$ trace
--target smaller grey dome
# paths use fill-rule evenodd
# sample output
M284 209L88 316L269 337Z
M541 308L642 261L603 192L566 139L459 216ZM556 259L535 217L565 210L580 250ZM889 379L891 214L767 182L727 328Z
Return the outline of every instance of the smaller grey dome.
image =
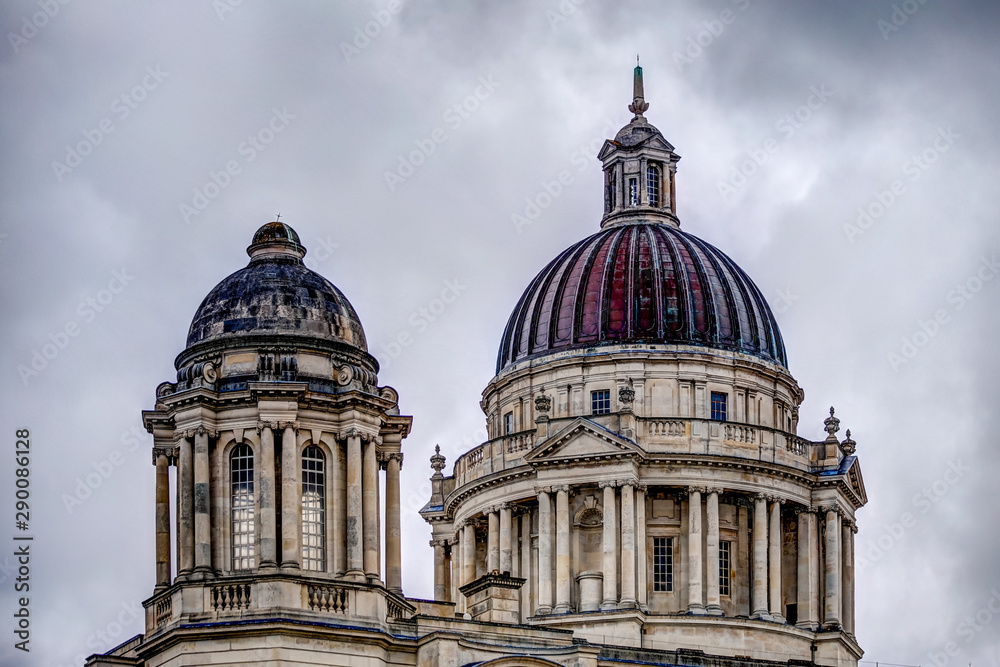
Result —
M645 118L638 116L620 130L615 137L615 142L627 147L634 147L639 145L654 136L659 135L662 139L662 133L654 126L646 122Z

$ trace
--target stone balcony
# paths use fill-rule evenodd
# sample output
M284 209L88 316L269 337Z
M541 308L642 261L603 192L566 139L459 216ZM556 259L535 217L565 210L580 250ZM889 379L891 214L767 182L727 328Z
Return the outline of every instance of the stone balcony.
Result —
M724 456L770 462L804 471L813 471L821 464L824 442L813 442L776 428L729 421L723 422L700 418L652 418L636 417L623 413L587 417L607 430L634 441L649 454L701 454ZM536 428L514 433L490 440L460 456L454 465L454 488L459 488L482 477L524 465L524 456L544 440ZM554 435L579 417L552 419L548 424L548 435ZM635 424L632 436L625 435L630 428L624 425L631 417Z
M181 625L200 624L280 618L323 623L347 623L353 626L385 630L390 623L409 620L418 610L417 606L377 584L351 582L318 573L293 573L278 572L229 576L197 581L179 581L145 601L147 639Z

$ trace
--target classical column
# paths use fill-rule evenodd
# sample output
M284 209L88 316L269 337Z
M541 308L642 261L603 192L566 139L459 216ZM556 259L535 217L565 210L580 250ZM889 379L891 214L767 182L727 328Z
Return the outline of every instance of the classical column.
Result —
M169 497L169 461L172 451L166 448L160 447L154 449L153 456L156 468L155 503L155 562L156 582L155 591L160 591L170 586L171 569L170 550L170 520Z
M212 574L211 551L210 498L210 474L208 450L209 446L209 431L203 427L197 430L195 434L194 457L194 493L195 525L195 571L207 575Z
M444 580L443 582L444 596L443 600L447 602L454 602L454 597L452 593L452 563L454 555L455 543L453 539L452 541L444 540L444 565L443 572Z
M837 508L831 507L826 510L825 535L824 588L825 592L824 619L823 628L828 629L835 629L840 627L840 572L841 568L840 545L841 530L839 514Z
M535 587L531 573L532 546L531 541L531 526L532 522L530 510L526 509L520 518L521 542L520 556L521 560L519 575L525 582L520 589L521 599L521 622L525 623L527 618L532 615L531 599L532 591Z
M464 567L463 547L464 535L464 530L459 523L459 527L454 537L453 550L451 583L452 585L451 598L455 605L455 612L457 617L461 617L465 610L465 599L458 588L463 585Z
M475 564L476 546L475 523L469 519L466 519L463 525L462 542L462 552L463 556L462 573L462 579L459 583L460 586L470 583L475 579L476 568Z
M362 478L362 446L360 434L351 431L347 438L346 458L347 480L347 510L346 531L347 553L347 575L356 580L363 580L365 568L363 546L364 524L362 515L363 503Z
M818 627L818 565L815 554L817 549L817 518L815 512L807 508L799 508L797 518L798 522L797 549L797 627L813 630Z
M379 558L379 537L377 532L378 522L378 479L377 446L375 440L369 437L363 446L362 471L362 518L364 525L363 537L362 541L363 549L364 572L370 581L378 580L380 567Z
M386 585L389 590L398 593L402 594L401 579L401 547L400 502L400 471L403 455L397 451L386 455L386 507L385 511L386 573Z
M636 506L635 518L636 530L636 557L637 601L640 609L648 612L647 597L647 573L648 561L646 551L646 495L647 487L639 484L636 488L635 502Z
M617 609L618 598L617 589L618 555L618 527L616 507L617 503L616 482L607 480L599 483L603 491L603 600L601 606L601 610L612 610Z
M705 537L706 551L706 610L708 614L719 616L724 614L721 607L720 588L719 533L719 495L722 489L710 488L707 490L706 507L706 533Z
M853 542L854 528L851 521L845 519L842 524L842 573L841 577L842 599L842 619L844 631L854 635L854 563Z
M571 611L570 544L569 489L567 485L555 487L556 495L556 605L552 612L556 613L567 613Z
M783 500L776 499L771 503L770 510L768 535L769 539L768 549L770 614L773 621L781 623L785 622L782 610L781 585L782 581L781 566L782 552L781 505Z
M282 502L281 513L282 519L281 542L282 546L281 563L282 568L300 569L301 560L301 490L300 486L301 464L296 437L297 424L293 422L284 422L280 424L282 431L282 451L281 456L282 476Z
M499 570L499 507L491 507L487 509L487 556L486 569L487 573Z
M187 433L179 441L178 446L179 450L178 477L176 486L178 513L177 549L178 553L178 576L189 576L194 567L194 464L192 444L192 433Z
M341 445L339 439L334 438L331 447L332 453L331 462L330 485L332 496L331 506L327 507L329 518L331 540L327 541L330 545L332 572L342 576L347 570L346 508L347 502L345 459L341 454Z
M538 550L538 583L536 615L548 614L552 612L552 572L553 562L551 489L547 487L536 489L538 497L539 513Z
M504 503L500 505L499 518L499 570L502 572L513 572L513 567L512 534L512 511L509 503Z
M635 479L628 479L620 482L621 528L622 537L621 544L621 594L618 609L633 609L637 607L635 564Z
M260 422L258 426L260 433L260 459L259 463L260 477L260 488L259 497L261 533L260 538L260 568L273 568L277 566L276 518L275 499L275 459L273 427L270 423Z
M767 526L768 522L767 505L767 497L762 494L758 494L755 499L753 529L753 567L752 580L753 584L751 606L752 610L751 619L772 620L768 610L767 590L768 574L767 562L768 558L768 551Z
M433 599L436 601L444 601L446 594L445 570L446 566L445 550L446 542L441 539L438 539L429 541L434 551L434 578Z
M704 614L706 610L703 601L703 571L702 548L703 543L702 526L702 512L701 489L692 486L689 490L688 519L688 602L687 609L689 614Z

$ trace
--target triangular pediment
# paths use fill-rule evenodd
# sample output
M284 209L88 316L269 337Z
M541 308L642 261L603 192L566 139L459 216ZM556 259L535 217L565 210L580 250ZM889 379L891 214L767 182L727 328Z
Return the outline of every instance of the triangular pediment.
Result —
M853 460L847 471L846 477L848 485L860 500L861 505L867 504L867 497L859 462L856 457L851 456Z
M524 457L527 463L536 463L544 461L616 458L624 455L641 457L645 454L635 443L585 418L578 418L539 444Z

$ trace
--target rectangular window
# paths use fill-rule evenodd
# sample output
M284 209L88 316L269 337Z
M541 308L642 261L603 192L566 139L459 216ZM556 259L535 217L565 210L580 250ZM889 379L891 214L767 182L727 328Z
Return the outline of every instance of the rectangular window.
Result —
M594 415L607 414L611 412L610 403L610 390L591 391L592 407L591 413Z
M633 177L628 179L628 188L629 206L637 206L639 201L638 184L637 178Z
M653 590L657 592L673 592L673 539L669 537L654 537L653 542Z
M647 182L648 204L653 207L660 207L660 172L657 166L650 165L647 169Z
M731 541L720 541L719 546L719 562L720 566L719 577L719 589L720 595L730 596L731 592Z
M510 434L514 432L513 417L513 412L509 412L504 415L504 435Z
M726 421L727 417L727 396L725 393L713 392L711 394L711 420Z

